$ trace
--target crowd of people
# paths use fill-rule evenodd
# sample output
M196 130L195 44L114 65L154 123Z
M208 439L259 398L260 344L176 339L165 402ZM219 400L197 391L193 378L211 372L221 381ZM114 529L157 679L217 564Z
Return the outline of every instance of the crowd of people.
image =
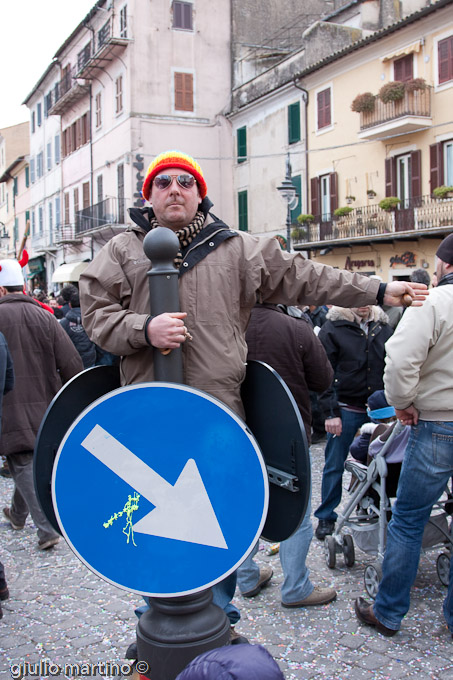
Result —
M333 533L341 497L344 463L357 432L369 419L370 397L384 391L399 420L411 428L386 549L383 580L374 606L359 598L354 607L359 620L387 636L396 633L409 607L409 592L416 573L423 529L432 505L453 473L453 363L449 359L453 338L453 233L443 240L437 252L437 287L427 295L426 271L420 270L408 281L383 282L377 277L367 277L315 263L299 254L282 251L276 239L261 239L232 229L213 213L202 169L193 158L176 150L158 155L149 166L142 189L144 208L130 208L131 227L110 240L86 268L77 287L60 291L68 296L36 300L23 294L23 277L15 266L11 280L3 278L12 262L0 261L0 328L7 341L16 373L16 386L5 396L1 454L6 455L15 484L12 502L3 512L13 531L22 529L29 510L38 531L39 548L48 549L59 540L35 506L30 481L33 440L47 404L63 382L82 369L102 362L102 355L121 361L121 378L124 385L153 380L153 352L183 348L185 383L215 396L243 418L244 412L240 391L248 358L264 360L279 372L292 390L309 439L327 437L320 506L313 512L318 521L315 535L320 541ZM336 600L336 590L311 583L306 560L313 534L310 503L297 531L279 547L284 579L281 590L282 606L294 608L325 605ZM173 230L181 246L174 263L179 272L180 311L154 315L149 302L147 275L149 260L143 256L143 241L148 231L159 226ZM232 645L248 641L234 630L241 613L232 601L237 584L244 597L256 597L272 578L272 570L258 567L253 558L258 546L237 571L213 587L213 599L230 620ZM444 611L447 627L453 636L453 559ZM36 383L38 409L25 399L21 380ZM34 351L40 342L39 352L48 354L50 365L37 366L26 345ZM30 410L28 426L13 420L19 404L21 411ZM22 330L32 327L33 340ZM0 600L3 583L0 569ZM42 305L51 306L52 315Z

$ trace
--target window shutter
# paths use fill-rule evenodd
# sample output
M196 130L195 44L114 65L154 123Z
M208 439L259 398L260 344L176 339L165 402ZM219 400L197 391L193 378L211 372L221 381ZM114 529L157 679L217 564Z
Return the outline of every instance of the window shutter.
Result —
M431 195L436 187L443 185L444 181L443 174L443 147L442 143L437 143L430 146L430 189Z
M453 36L438 42L438 74L439 84L453 79Z
M237 162L241 163L247 160L247 130L245 125L237 130Z
M70 223L70 201L69 192L64 193L64 215L65 225L69 225Z
M301 138L300 111L300 102L296 102L288 106L288 143L291 144L298 142Z
M175 89L175 110L193 111L193 74L189 73L175 73L174 83Z
M83 208L85 208L89 207L90 203L90 187L89 182L85 182L87 183L83 183L82 187L83 191Z
M298 196L298 202L295 208L291 210L291 223L298 225L297 218L301 211L301 175L291 177L291 181L295 188L296 188L296 192Z
M396 158L390 158L385 160L385 185L386 197L395 196L397 191L396 184Z
M414 205L420 205L422 192L421 187L421 152L422 151L418 150L411 153L411 198L415 201Z
M310 183L311 197L311 214L316 217L321 214L320 197L320 179L316 177L311 179Z
M331 92L329 87L327 89L317 94L318 123L318 129L329 126L331 123Z
M183 25L183 29L184 28L188 30L192 30L192 5L189 3L182 3L183 17L182 21Z
M338 173L334 172L330 174L330 211L332 215L338 207Z
M403 82L411 80L413 77L413 56L414 55L410 54L394 61L394 80Z
M74 214L76 217L76 214L79 210L79 192L78 188L75 188L73 192L74 206Z
M244 231L248 231L248 210L247 191L238 192L238 224L239 230Z
M28 188L30 184L30 171L29 166L26 166L25 169L25 180L26 188Z

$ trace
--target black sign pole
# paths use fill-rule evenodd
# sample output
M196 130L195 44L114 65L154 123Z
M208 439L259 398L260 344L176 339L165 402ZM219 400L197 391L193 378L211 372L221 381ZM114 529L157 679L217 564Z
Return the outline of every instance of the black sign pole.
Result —
M212 593L210 588L190 595L162 598L150 598L150 609L141 616L137 625L137 659L148 664L148 672L142 675L148 678L163 680L173 680L185 667L190 661L203 652L228 644L230 624L223 610L212 603ZM179 240L169 228L158 227L150 231L145 238L143 247L146 255L151 261L152 269L148 272L150 296L150 309L153 316L166 312L180 312L179 302L178 271L174 266L173 261L179 249ZM154 376L156 381L183 383L182 353L180 348L166 353L154 348Z

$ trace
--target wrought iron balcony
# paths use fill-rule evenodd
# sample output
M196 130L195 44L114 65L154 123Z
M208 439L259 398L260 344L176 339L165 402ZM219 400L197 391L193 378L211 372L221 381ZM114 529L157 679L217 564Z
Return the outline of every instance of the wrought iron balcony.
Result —
M89 93L89 86L78 82L76 78L77 67L73 67L65 70L63 78L56 84L52 92L52 105L48 110L49 115L59 115Z
M423 90L406 91L402 99L384 104L380 99L376 98L374 111L360 113L360 127L359 138L377 139L388 131L407 132L432 125L431 102L431 86Z
M99 71L104 69L116 57L118 57L131 41L127 38L113 35L113 15L105 23L97 33L92 43L89 44L89 50L87 45L86 49L79 54L79 60L77 74L77 78L91 79L97 75Z
M88 207L76 213L76 221L75 230L76 234L80 236L91 232L98 231L107 226L112 227L117 226L124 227L124 200L109 197L98 203Z
M453 199L438 199L431 196L421 196L402 202L401 207L395 210L387 212L376 205L371 205L355 208L346 216L339 217L333 216L316 216L313 223L301 226L293 230L293 244L302 250L305 243L311 245L336 242L353 241L363 242L371 240L383 240L390 238L406 237L410 235L433 232L451 231L453 227Z

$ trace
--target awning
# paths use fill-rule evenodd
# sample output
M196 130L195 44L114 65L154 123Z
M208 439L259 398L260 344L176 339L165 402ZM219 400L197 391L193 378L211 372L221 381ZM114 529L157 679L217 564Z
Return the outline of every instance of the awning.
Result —
M52 278L52 282L55 283L76 282L79 281L80 276L86 268L90 262L80 261L75 261L77 262L66 263L59 266L54 272Z
M421 41L419 40L411 44L396 51L381 57L381 61L385 62L413 53L419 53L421 45Z

